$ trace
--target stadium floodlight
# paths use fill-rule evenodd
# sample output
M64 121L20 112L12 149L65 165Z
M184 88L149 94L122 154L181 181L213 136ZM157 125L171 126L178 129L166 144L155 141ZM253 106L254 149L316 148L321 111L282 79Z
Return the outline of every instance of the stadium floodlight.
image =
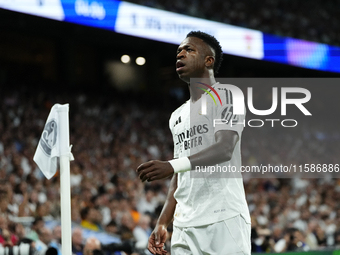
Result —
M121 62L126 64L127 63L131 62L130 61L130 56L128 55L122 55L121 58Z
M140 65L144 65L146 61L144 57L140 57L136 58L136 64L142 66Z

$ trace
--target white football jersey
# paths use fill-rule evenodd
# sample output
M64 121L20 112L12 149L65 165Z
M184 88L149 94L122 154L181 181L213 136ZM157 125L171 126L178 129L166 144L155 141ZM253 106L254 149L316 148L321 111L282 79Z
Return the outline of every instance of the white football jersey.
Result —
M172 113L169 124L173 137L174 145L174 158L187 157L193 155L214 144L215 142L215 132L222 130L231 130L237 132L239 136L239 140L234 149L231 160L226 162L221 163L215 166L216 171L221 172L212 174L204 167L182 173L178 173L177 188L174 194L177 203L174 216L174 225L179 227L200 226L209 224L228 219L235 216L240 215L245 219L247 223L250 223L250 217L245 195L242 176L240 172L241 166L241 153L240 148L241 140L241 136L244 126L245 115L233 115L232 93L227 89L216 88L221 100L221 104L218 100L214 100L205 92L207 108L206 114L202 114L202 98L194 103L189 100ZM236 125L230 125L231 120Z

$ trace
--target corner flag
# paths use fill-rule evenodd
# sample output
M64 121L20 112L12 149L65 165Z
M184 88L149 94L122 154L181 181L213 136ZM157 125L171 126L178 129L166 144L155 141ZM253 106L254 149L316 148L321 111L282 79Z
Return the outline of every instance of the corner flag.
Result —
M63 105L55 104L52 108L47 120L33 159L35 161L46 178L50 179L56 173L57 167L57 157L60 157L60 187L61 209L62 246L62 254L72 254L71 233L71 204L70 199L71 195L70 190L70 160L73 160L73 156L70 151L69 142L69 121L68 116L69 108L68 104Z
M73 157L70 151L69 144L69 122L68 118L69 104L61 105L56 103L52 108L48 117L38 145L33 159L36 163L47 179L51 178L55 175L57 168L57 157L64 156L69 156L72 161Z

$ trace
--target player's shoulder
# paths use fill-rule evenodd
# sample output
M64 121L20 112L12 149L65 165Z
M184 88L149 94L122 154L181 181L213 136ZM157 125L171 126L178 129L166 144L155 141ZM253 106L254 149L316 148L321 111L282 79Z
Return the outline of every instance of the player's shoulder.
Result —
M229 87L233 85L227 84L225 84L217 83L212 86L214 88L217 93L223 104L232 104L233 100L233 96L231 87Z
M173 112L171 115L171 116L175 116L179 114L184 110L185 110L186 107L188 107L189 101L188 99L186 102L185 102L175 110Z
M174 111L172 113L169 120L169 125L170 129L175 125L176 121L178 122L181 117L182 114L183 116L183 113L188 105L188 104L189 99L188 101L187 101L180 106Z
M230 87L234 85L229 84L222 84L218 82L219 83L215 83L212 87L217 91L229 91L233 89Z
M232 107L236 107L234 106L240 107L239 103L242 102L244 111L244 114L240 114L244 116L245 116L246 112L246 108L245 106L243 93L241 89L234 85L230 84L225 84L217 83L214 88L218 94L219 95L219 99L221 99L221 105L223 106Z

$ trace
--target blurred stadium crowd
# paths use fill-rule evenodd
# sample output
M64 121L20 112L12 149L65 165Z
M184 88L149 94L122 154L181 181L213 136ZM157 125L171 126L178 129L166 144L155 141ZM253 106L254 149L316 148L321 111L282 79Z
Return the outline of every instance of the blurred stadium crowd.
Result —
M60 247L60 225L51 230L43 226L43 220L60 219L60 188L58 174L49 181L44 177L33 161L33 156L50 109L55 102L68 102L70 106L70 131L75 161L71 162L72 221L80 226L73 231L73 253L82 255L86 241L82 237L82 229L90 229L96 231L105 231L120 238L123 242L121 247L128 255L133 252L132 246L143 249L154 226L166 197L169 180L146 183L141 183L135 172L136 167L143 162L153 159L167 160L172 158L172 137L167 127L170 114L178 105L165 106L145 103L141 104L142 96L133 96L127 97L118 93L103 93L99 95L88 93L71 93L55 95L22 86L20 90L3 90L0 94L0 182L0 226L1 230L0 243L4 246L18 245L19 240L27 239L34 240L37 248L44 250L49 246ZM246 194L252 219L252 252L278 252L298 250L314 250L340 246L340 179L294 179L262 178L262 179L245 179ZM311 163L336 162L340 150L336 145L340 137L339 131L335 126L325 128L316 124L294 129L295 134L277 134L269 128L254 129L250 128L245 130L242 143L243 149L243 164L254 165L265 162L275 164L307 162ZM34 219L29 226L25 226L16 218L29 217ZM171 237L171 225L169 231L169 241ZM334 134L331 138L326 134ZM144 254L136 252L132 254Z
M253 29L272 34L302 39L334 45L340 45L340 36L337 32L338 20L338 12L340 4L340 0L320 1L322 0L294 1L264 0L260 4L255 0L232 0L224 1L214 0L210 1L198 0L191 1L185 0L167 0L163 1L153 0L128 0L130 2L192 16L229 24Z

